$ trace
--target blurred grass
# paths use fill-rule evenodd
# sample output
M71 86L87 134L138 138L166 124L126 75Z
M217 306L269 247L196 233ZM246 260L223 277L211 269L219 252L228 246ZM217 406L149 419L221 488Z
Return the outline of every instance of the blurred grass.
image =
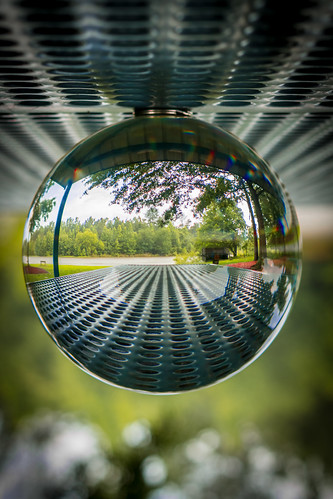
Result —
M222 265L229 265L234 263L238 263L249 262L253 261L253 255L249 256L242 256L238 257L230 258L226 260L219 260L219 264Z
M27 273L25 276L26 282L34 282L43 280L48 279L54 277L53 270L53 264L31 264L28 266L36 268L41 268L48 273L47 274L43 273L39 274L31 274ZM103 268L106 268L106 266L100 266L66 265L59 265L59 275L61 276L78 273L96 270Z
M24 418L42 410L72 411L98 425L115 441L124 426L135 419L145 418L154 424L167 417L190 422L199 421L217 426L236 445L241 428L250 423L259 427L263 435L276 445L298 447L305 452L324 455L329 459L331 423L333 419L333 386L332 365L333 343L332 326L333 322L332 299L333 267L331 241L313 241L305 244L305 261L300 291L287 323L271 346L256 362L234 377L220 384L194 392L171 396L143 395L104 384L81 371L58 350L45 332L33 308L25 288L21 259L21 244L24 221L22 217L10 216L0 218L0 309L1 325L0 348L0 406L9 425L15 428ZM308 449L309 433L312 444Z

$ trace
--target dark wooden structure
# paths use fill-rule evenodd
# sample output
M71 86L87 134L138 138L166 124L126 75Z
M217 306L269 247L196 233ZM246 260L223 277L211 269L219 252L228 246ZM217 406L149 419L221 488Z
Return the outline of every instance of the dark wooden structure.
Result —
M203 247L201 256L204 261L213 261L213 263L218 263L219 260L224 260L229 258L231 253L229 249L225 247L213 247L211 248L204 248Z

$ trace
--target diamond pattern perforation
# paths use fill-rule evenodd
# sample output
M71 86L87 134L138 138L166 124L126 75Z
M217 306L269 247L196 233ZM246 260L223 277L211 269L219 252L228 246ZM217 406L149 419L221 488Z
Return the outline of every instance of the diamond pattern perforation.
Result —
M290 6L287 14L272 1L250 3L244 0L232 2L205 2L173 0L166 2L92 2L56 1L46 7L34 2L12 2L8 0L2 2L0 9L0 71L3 77L3 104L17 107L70 109L103 107L116 103L130 108L155 106L172 107L196 107L212 101L222 106L243 108L248 106L293 108L301 106L331 106L329 77L332 73L331 41L332 3L325 0L305 1L298 8Z
M217 2L189 0L95 1L56 0L48 4L25 0L3 0L0 5L0 207L8 209L26 209L40 182L56 161L77 142L98 129L125 119L134 108L149 106L191 108L200 118L228 129L257 149L281 175L296 204L313 203L331 203L333 198L332 165L332 88L333 4L331 0L306 0L289 6L288 13L274 0L248 2L243 0Z
M215 382L235 372L254 357L268 339L276 325L272 323L273 312L285 290L285 279L278 281L276 293L272 293L272 281L265 280L261 274L233 268L227 268L205 265L171 266L127 265L71 275L28 284L28 290L52 337L64 352L87 371L111 383L142 391L171 392L198 388ZM287 309L291 297L290 293L283 298Z

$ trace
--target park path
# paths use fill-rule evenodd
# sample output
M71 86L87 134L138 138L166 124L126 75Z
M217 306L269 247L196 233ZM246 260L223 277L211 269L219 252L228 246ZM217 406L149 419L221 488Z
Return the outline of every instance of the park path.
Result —
M174 257L168 257L159 256L155 257L118 257L120 258L112 257L89 257L85 258L69 257L59 257L59 265L72 265L95 266L111 266L127 264L147 265L148 264L158 265L173 264L174 262ZM29 260L30 264L39 264L43 263L52 264L52 256L43 257L37 256L30 256Z

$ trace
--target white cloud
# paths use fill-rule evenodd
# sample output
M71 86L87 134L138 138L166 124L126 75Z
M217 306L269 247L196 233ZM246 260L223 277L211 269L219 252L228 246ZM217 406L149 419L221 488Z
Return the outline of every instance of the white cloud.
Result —
M129 214L120 206L116 204L111 204L112 198L109 191L101 188L95 188L84 194L86 187L82 182L76 182L72 187L67 200L63 215L63 220L70 218L74 218L78 217L82 223L91 216L95 219L104 218L112 219L118 217L123 220L130 218Z

